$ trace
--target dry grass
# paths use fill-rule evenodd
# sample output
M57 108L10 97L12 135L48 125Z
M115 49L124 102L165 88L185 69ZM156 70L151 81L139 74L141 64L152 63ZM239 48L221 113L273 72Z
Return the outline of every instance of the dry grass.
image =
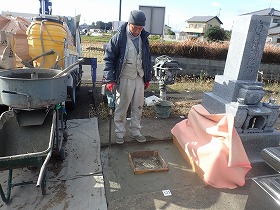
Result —
M163 44L160 42L151 42L151 53L154 55L160 55L165 54L171 56L175 56L191 58L204 59L225 60L226 60L227 53L229 44L228 42L210 42L204 41L204 42L194 39L189 39L183 42L168 42Z
M155 56L165 55L190 58L203 59L222 60L226 60L228 49L230 42L216 42L200 41L196 39L189 39L183 42L162 42L158 40L150 40L151 53ZM82 37L82 57L95 57L99 63L103 63L103 55L104 53L103 44L107 42L111 38L108 35L100 38L88 37ZM262 59L262 63L276 64L280 63L280 48L279 44L266 43Z
M280 94L279 89L280 91L280 86L279 82L275 81L274 82L266 81L264 88L265 90L265 96L264 96L262 101L267 102L268 102L270 98L272 98L276 100L276 104L280 104Z
M275 64L279 64L280 60L280 47L279 43L275 44L271 43L266 43L263 54L262 58L262 62L264 63Z
M89 41L86 41L82 42L82 56L88 58L97 58L97 62L99 63L103 63L103 58L104 52L103 47L103 43L99 42L97 42L93 43Z

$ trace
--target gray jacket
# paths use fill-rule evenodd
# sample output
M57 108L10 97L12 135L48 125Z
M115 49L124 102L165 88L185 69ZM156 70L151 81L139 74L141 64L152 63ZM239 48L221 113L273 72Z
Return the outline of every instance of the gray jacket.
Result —
M105 51L104 58L104 62L105 64L103 77L104 83L113 82L119 83L121 72L123 68L125 54L126 50L127 39L126 28L128 23L127 22L120 26L117 32L110 40ZM144 73L143 79L145 83L151 81L152 74L151 57L149 43L148 39L149 33L143 29L140 35L142 42L142 62Z

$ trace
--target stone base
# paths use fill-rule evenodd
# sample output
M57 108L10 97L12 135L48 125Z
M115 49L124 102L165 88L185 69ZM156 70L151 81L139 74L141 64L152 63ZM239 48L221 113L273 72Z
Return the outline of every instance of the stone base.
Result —
M213 93L214 94L222 98L227 101L234 102L236 102L239 94L240 88L241 90L242 85L253 86L263 86L263 83L257 81L237 80L233 80L223 75L217 75L216 77L215 75L215 80L214 84Z
M209 113L214 114L218 114L223 113L230 114L234 116L234 125L238 133L257 133L268 132L268 133L273 131L273 126L277 119L278 109L273 109L267 105L259 107L258 105L248 105L242 104L238 102L231 102L227 101L211 92L206 92L203 96L202 104Z
M224 113L231 114L234 116L238 115L237 114L237 110L243 110L247 108L249 106L241 104L237 102L230 102L216 95L212 92L205 92L203 95L202 100L202 104L207 111L212 114L217 114Z
M239 134L240 137L242 141L244 148L251 163L257 163L264 162L264 161L261 157L261 152L264 148L273 147L278 147L279 145L280 136L280 132L273 130L273 132L267 133L261 133Z

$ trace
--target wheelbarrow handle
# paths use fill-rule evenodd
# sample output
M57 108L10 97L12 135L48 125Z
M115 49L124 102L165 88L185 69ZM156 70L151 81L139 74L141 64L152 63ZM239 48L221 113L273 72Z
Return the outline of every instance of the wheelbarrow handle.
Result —
M31 106L31 96L30 95L25 93L19 92L14 91L2 90L3 93L12 94L18 95L22 95L27 97L27 106L29 110Z
M69 66L54 76L53 77L53 78L57 78L65 73L69 71L74 67L80 63L84 61L84 58L80 58L82 59L79 59L74 63Z
M52 121L53 123L51 129L50 139L51 145L51 147L41 167L38 178L36 185L36 187L40 187L43 180L46 168L46 166L51 157L52 153L53 145L54 133L55 127L54 122L56 122L56 117L57 117L54 113L53 116Z

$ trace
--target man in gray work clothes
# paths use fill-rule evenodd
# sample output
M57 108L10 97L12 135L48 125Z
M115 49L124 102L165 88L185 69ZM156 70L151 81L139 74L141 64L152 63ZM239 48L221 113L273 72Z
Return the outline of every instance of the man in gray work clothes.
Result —
M146 138L140 133L141 125L140 125L144 102L144 90L149 86L151 79L151 56L148 38L149 34L144 28L146 20L144 12L140 10L134 10L130 12L128 21L120 26L117 33L110 40L105 51L104 60L105 65L104 72L104 81L106 84L106 89L109 91L113 91L116 87L116 106L114 120L116 127L115 134L116 132L116 143L120 144L124 144L124 137L126 133L126 127L125 129L127 111L130 104L131 104L131 119L128 130L129 130L129 136L139 142L145 142Z

